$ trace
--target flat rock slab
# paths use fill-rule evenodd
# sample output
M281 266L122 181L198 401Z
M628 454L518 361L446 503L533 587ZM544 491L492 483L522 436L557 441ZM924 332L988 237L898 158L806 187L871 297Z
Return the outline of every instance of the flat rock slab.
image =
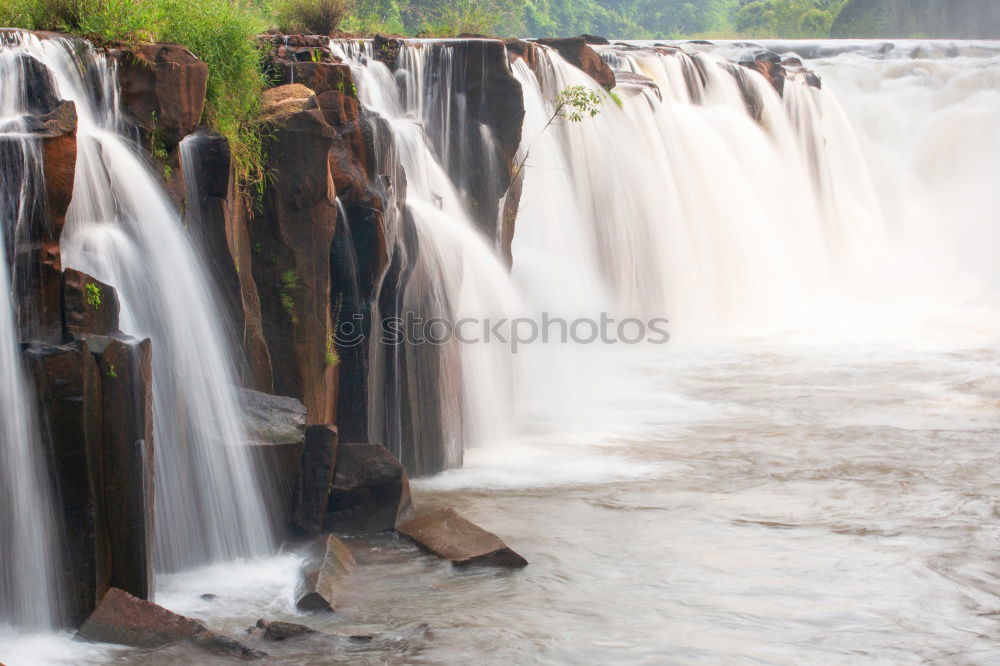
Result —
M509 548L500 538L465 519L452 509L448 508L430 512L408 521L396 527L396 531L412 539L419 545L456 565L498 566L502 567L519 568L528 565L527 560Z
M345 578L357 565L347 545L337 538L329 534L323 542L322 557L314 557L307 561L303 569L303 576L297 594L297 608L306 611L331 611L335 609L343 594L343 586Z
M189 642L215 654L251 659L267 656L264 652L247 647L235 640L213 633L199 621L177 614L153 603L133 596L117 588L110 588L97 607L76 634L77 638L90 641L111 643L146 649L157 648L181 642Z

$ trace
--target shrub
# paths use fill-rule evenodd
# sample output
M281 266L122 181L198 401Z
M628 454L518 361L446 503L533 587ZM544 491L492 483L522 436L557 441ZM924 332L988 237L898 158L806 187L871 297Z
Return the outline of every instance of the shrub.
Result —
M353 0L276 0L273 6L274 17L277 21L277 27L283 32L317 34L329 34L340 25L343 20L353 8Z

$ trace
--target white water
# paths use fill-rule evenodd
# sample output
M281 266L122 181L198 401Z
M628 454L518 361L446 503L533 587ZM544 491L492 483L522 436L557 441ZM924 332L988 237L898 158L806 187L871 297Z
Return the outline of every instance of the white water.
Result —
M58 619L58 586L55 568L58 540L52 514L52 499L45 470L44 451L35 416L35 405L23 373L18 331L14 310L19 297L14 286L13 260L17 239L25 236L37 204L30 182L40 171L41 158L38 140L24 135L26 127L22 117L23 91L18 53L0 47L0 123L0 148L3 161L0 165L0 295L3 299L0 309L0 628L7 623L38 630L53 626Z
M332 48L351 64L361 104L388 120L394 146L406 176L406 205L416 237L416 252L406 258L413 268L400 311L413 313L427 321L441 317L453 323L467 317L479 321L516 316L522 307L509 276L490 242L477 230L462 199L431 146L431 126L451 127L449 120L427 116L444 113L451 92L448 66L434 76L444 82L433 86L424 80L431 46L403 46L396 75L371 56L371 44L333 43ZM406 345L408 370L414 379L408 389L414 420L402 427L414 433L413 449L420 451L436 444L418 441L424 420L441 420L445 468L461 465L463 448L505 439L512 406L510 393L512 364L508 350L500 344L451 344L425 355L428 345ZM437 392L440 414L427 414L436 401L422 395L424 391ZM437 64L450 63L446 47L437 47L445 53ZM439 139L441 154L447 155L447 139ZM377 436L384 432L382 423L372 426ZM373 410L377 421L385 406ZM413 250L401 245L396 251L408 253ZM435 366L427 375L423 363ZM373 364L374 372L385 371Z
M234 373L220 330L220 311L204 269L173 208L137 149L121 136L114 72L101 55L58 38L41 41L29 36L22 49L45 63L55 78L60 98L74 100L79 120L77 166L73 197L61 243L64 265L82 270L117 288L122 306L120 329L129 334L153 339L156 559L157 568L170 571L202 563L267 553L271 547L270 527L245 446L246 434L234 387Z

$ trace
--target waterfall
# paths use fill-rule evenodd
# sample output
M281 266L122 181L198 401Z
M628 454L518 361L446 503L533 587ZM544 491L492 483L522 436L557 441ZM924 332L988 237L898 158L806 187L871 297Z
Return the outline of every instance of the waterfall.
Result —
M31 392L23 375L18 330L14 308L21 294L15 288L19 277L14 269L17 243L44 207L40 197L41 161L39 141L27 134L22 109L26 102L23 54L0 45L0 160L0 291L5 297L0 307L0 624L8 623L34 629L53 627L58 618L58 599L56 573L58 542L53 515L53 506Z
M80 269L117 288L121 303L121 329L129 334L153 339L156 559L159 569L169 571L223 559L264 554L271 549L271 530L245 445L247 436L234 385L234 371L219 323L220 309L202 262L142 153L122 136L114 67L85 43L53 38L42 41L28 35L19 49L43 62L54 76L59 97L75 102L78 116L78 153L74 191L61 244L65 265Z
M450 117L452 62L447 44L418 43L401 45L396 73L373 57L371 42L332 42L330 47L351 65L360 100L367 111L379 117L374 128L384 127L391 137L381 143L380 173L390 173L397 158L406 178L402 220L387 233L400 288L376 315L375 321L412 314L427 322L510 318L521 310L521 302L493 243L468 210L468 192L458 188L444 165L456 154L452 141L469 160L480 154L492 154L485 132L473 139L455 135ZM513 407L511 393L513 364L507 347L497 344L459 344L454 339L442 345L405 343L401 348L387 349L373 343L371 432L374 440L383 442L417 474L461 465L464 446L504 440Z
M553 300L574 304L574 288L582 282L593 295L605 293L610 306L633 316L667 315L673 335L689 338L776 325L823 294L862 285L887 248L885 229L857 141L833 96L790 77L783 100L763 76L714 56L670 50L601 47L605 61L630 74L617 89L619 105L607 99L598 115L578 123L557 122L540 137L537 129L552 114L555 99L566 86L582 85L599 91L597 84L550 49L541 48L535 72L519 61L514 68L527 96L524 141L534 141L526 165L526 191L514 238L515 274ZM540 266L572 267L570 274L552 269L544 287L538 283ZM558 192L557 205L544 201L547 192ZM580 305L596 303L588 297Z

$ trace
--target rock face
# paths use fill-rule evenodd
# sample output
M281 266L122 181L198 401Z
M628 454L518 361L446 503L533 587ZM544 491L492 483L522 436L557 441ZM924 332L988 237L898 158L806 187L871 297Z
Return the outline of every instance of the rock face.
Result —
M306 534L314 535L319 534L323 527L323 520L327 507L333 481L338 448L338 435L336 427L329 425L314 425L307 428L305 434L305 442L300 464L298 485L296 491L296 503L294 517L295 525Z
M973 39L996 39L1000 34L1000 4L992 0L952 0L948 2L937 0L850 0L834 21L830 35L835 38L868 38L911 37Z
M64 584L70 592L66 611L68 623L76 625L88 616L109 586L115 585L143 598L152 592L153 500L151 393L151 362L149 341L83 336L80 340L65 346L30 345L25 351L26 368L34 383L44 438L54 472L60 513L66 526Z
M615 79L614 74L608 65L604 63L598 53L591 48L584 37L573 37L569 38L546 38L535 40L540 44L556 49L566 61L582 70L590 76L599 84L609 90L615 86Z
M266 137L267 168L275 176L265 188L260 211L250 226L254 255L252 265L253 275L260 292L264 335L272 362L275 393L299 398L307 406L309 423L333 422L333 399L336 388L336 372L326 361L331 338L330 281L330 251L337 219L336 193L329 165L335 133L322 114L311 91L295 83L267 91L261 121Z
M337 532L371 533L393 529L399 520L405 516L412 506L407 475L403 467L386 448L379 444L342 444L338 451L336 468L324 523L324 529Z
M62 296L66 330L68 334L90 333L100 335L108 335L118 330L120 306L116 291L111 286L101 282L86 274L73 269L65 269L62 278Z
M260 299L251 268L252 253L247 223L246 207L234 173L230 148L227 139L215 133L203 131L187 138L180 151L185 183L185 221L203 254L211 259L206 264L225 310L221 319L229 324L227 328L231 349L243 348L245 363L241 369L245 384L260 391L273 392L273 380L270 357L262 329Z
M345 578L356 566L353 556L347 546L333 535L328 535L322 542L321 552L314 554L313 558L305 564L302 574L303 577L297 593L297 608L304 611L328 611L335 610L341 597Z
M200 622L172 612L151 602L142 600L116 588L111 588L104 596L99 605L77 632L77 637L85 640L119 644L139 648L152 649L182 642L188 642L215 654L251 659L267 656L263 652L251 649L234 640L211 632Z
M463 518L452 509L441 509L418 517L397 526L396 530L412 539L421 546L456 565L473 565L517 568L527 566L526 560L508 547L498 536L486 531Z
M134 124L148 134L155 130L166 151L171 152L184 137L198 127L202 116L207 88L208 65L197 58L186 48L178 44L156 43L111 52L118 62L122 103Z

